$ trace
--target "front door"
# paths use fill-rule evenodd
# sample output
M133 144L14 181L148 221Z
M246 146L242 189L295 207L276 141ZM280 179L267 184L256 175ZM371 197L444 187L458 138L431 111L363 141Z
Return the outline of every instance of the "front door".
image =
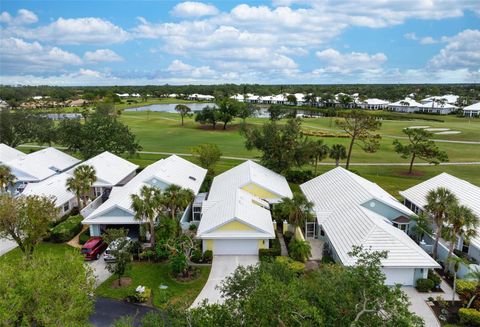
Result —
M305 231L305 237L308 238L317 238L316 227L316 222L306 222Z

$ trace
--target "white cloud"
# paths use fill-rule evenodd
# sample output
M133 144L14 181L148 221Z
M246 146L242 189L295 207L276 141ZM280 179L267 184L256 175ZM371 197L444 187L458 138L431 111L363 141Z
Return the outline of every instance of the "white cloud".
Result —
M77 73L72 74L72 76L80 77L84 76L87 77L100 78L104 76L101 72L93 70L81 68Z
M0 23L4 23L10 25L26 25L36 23L38 20L38 16L37 18L36 14L31 11L24 9L20 9L15 17L11 16L8 12L2 12L0 15Z
M430 69L451 69L455 70L460 69L468 69L469 71L480 72L480 30L475 30L467 29L452 37L447 37L441 38L448 44L436 55L430 60L429 65Z
M171 15L179 17L196 17L216 15L220 12L218 10L214 5L207 4L201 2L188 1L177 4L172 10Z
M430 36L423 37L419 37L413 32L409 33L404 34L404 38L408 40L418 41L420 44L425 45L435 44L439 42L437 40Z
M336 50L331 48L325 50L316 52L316 56L324 66L316 72L327 73L333 73L348 74L360 71L377 71L387 60L387 56L382 53L378 53L371 55L367 53L357 52L345 53L343 54Z
M169 66L166 71L173 74L184 77L186 76L190 77L203 79L209 77L214 77L215 73L209 66L205 66L195 67L191 65L185 63L179 60L174 60Z
M114 62L121 61L124 59L123 58L113 51L109 49L99 49L95 51L88 51L84 54L84 58L86 61L93 62Z
M35 41L30 43L18 38L11 38L0 38L0 60L2 63L2 74L30 72L48 72L73 65L78 65L82 64L82 59L75 54L63 50L57 47L46 47Z

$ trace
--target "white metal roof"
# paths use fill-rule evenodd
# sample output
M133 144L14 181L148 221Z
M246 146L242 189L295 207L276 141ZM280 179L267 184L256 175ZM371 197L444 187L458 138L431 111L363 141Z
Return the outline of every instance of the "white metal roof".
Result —
M80 164L81 165L91 165L95 170L97 179L93 185L96 187L108 187L117 185L124 179L136 170L138 166L116 155L106 151ZM72 175L76 166L67 172Z
M54 148L50 147L26 155L6 163L12 170L12 172L18 180L29 182L37 182L45 179L60 172L62 172L70 168L81 161L69 155Z
M458 178L447 173L442 173L438 175L412 187L404 191L400 191L399 194L406 199L407 199L423 210L427 203L426 198L429 191L437 189L439 187L444 187L450 190L457 198L461 204L470 208L476 216L480 218L480 187ZM480 227L478 231L479 235L471 241L474 244L480 249Z
M223 225L233 221L239 221L257 230L257 232L247 231L230 231L230 237L243 237L249 235L256 235L256 237L275 238L270 210L266 209L269 205L246 191L238 189L232 191L226 196L220 199L210 199L204 202L202 208L202 218L198 228L197 235L202 238L209 238L211 234L215 234L215 230ZM216 234L224 235L226 234L217 232Z
M26 154L7 145L2 143L0 143L0 164L17 159L24 157Z
M129 214L129 219L122 217L121 221L122 225L126 221L134 222L134 213L131 207L131 194L137 194L144 185L149 185L148 182L153 179L159 180L169 185L174 184L191 190L197 194L208 171L186 160L175 155L173 155L165 159L162 159L148 166L125 185L120 187L114 187L111 192L108 200L101 205L84 220L83 223L99 223L105 219L103 215L115 208L122 210ZM107 221L111 223L118 221L115 217L108 217Z
M452 104L456 104L458 100L459 96L458 95L450 94L446 94L448 95L438 96L432 96L421 100L422 103L433 102L431 101L440 100L445 100L446 102L447 103Z
M457 107L449 103L448 102L443 104L435 101L431 101L429 102L425 102L425 103L420 105L419 107L429 109L427 108L440 109L456 109Z
M285 177L250 160L249 160L215 177L212 183L209 198L220 198L237 189L252 183L254 183L263 188L278 196L278 201L283 197L292 197L293 195Z
M465 110L472 111L480 111L480 102L478 102L469 106L463 108L465 109L462 110L467 111Z
M376 200L410 216L414 213L404 206L393 197L377 185L341 167L337 167L301 185L301 189L308 199L314 203L314 209L317 215L317 220L324 230L343 264L348 265L354 264L355 260L348 255L354 245L361 245L368 249L388 251L388 258L382 261L382 265L386 267L438 267L438 264L402 231L391 225L386 218L370 210L364 204L372 200Z
M418 107L422 105L422 104L409 97L405 97L407 98L388 104L391 106L395 106L410 107Z
M387 105L389 103L388 101L376 98L370 98L368 99L367 99L362 102L363 104L372 105Z
M72 176L66 173L62 173L57 175L52 176L40 182L36 183L28 183L21 195L26 196L35 195L40 196L51 197L55 199L55 204L58 208L75 197L73 193L67 190L66 183L68 178Z

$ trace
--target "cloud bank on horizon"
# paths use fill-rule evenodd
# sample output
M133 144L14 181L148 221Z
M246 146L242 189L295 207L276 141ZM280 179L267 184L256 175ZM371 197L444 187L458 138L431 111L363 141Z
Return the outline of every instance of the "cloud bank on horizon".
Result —
M474 0L317 0L280 0L237 3L222 1L199 2L129 1L70 2L66 1L32 2L5 0L0 15L0 84L103 85L249 83L281 84L298 83L469 83L480 81L480 1Z

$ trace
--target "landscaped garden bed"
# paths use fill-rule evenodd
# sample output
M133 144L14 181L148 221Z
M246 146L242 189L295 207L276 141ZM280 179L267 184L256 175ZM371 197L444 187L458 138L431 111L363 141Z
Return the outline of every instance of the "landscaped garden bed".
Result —
M457 301L453 302L439 299L438 300L428 301L434 305L430 306L437 318L442 324L455 324L459 323L459 319L458 312L462 305L461 301Z

